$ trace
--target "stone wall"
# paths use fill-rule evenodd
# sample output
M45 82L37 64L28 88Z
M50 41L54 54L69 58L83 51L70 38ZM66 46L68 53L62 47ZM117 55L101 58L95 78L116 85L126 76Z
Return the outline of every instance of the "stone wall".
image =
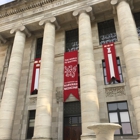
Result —
M96 71L96 76L98 89L98 93L100 112L100 120L102 123L109 122L108 115L107 106L107 102L123 101L127 101L128 105L131 122L133 134L134 136L115 137L116 140L122 139L125 140L125 139L129 140L136 139L137 131L137 127L134 111L132 99L130 92L124 59L120 37L119 28L118 23L116 15L114 18L117 36L119 41L115 43L116 49L116 56L119 56L120 58L121 65L124 83L113 85L104 85L103 73L102 64L102 59L104 59L103 54L102 47L99 43L98 30L96 22L92 22L92 27L93 45L95 61ZM33 65L35 52L36 41L36 37L34 35L30 38L27 38L25 46L23 63L22 68L20 84L17 102L14 122L12 136L12 140L25 140L26 136L28 120L28 111L31 110L36 109L36 101L37 95L30 96L30 91L32 76ZM65 50L65 30L61 29L61 30L56 32L55 51L55 57L54 80L53 102L52 111L52 136L53 140L62 140L63 134L63 77L63 63L64 61L63 54ZM1 86L0 91L0 96L2 95L2 91L4 84L7 68L4 67L6 56L10 55L8 49L8 44L0 45L0 78L2 78L0 85ZM67 100L68 102L73 101L77 100L71 95ZM99 16L98 21L103 21L106 19L110 19L111 17L104 18ZM66 31L70 27L65 27Z

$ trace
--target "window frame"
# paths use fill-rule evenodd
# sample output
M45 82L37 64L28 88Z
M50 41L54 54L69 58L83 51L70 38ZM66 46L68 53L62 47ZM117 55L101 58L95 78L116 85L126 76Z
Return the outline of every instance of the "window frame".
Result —
M33 139L28 137L28 133L31 133L29 132L30 130L28 129L32 127L29 127L30 123L30 120L34 120L34 124L35 123L36 110L32 110L28 110L28 123L26 131L26 139ZM35 116L31 117L30 114L31 111L34 111L35 113L34 112ZM34 126L33 128L33 135L34 133ZM33 137L33 136L32 135L32 137Z
M35 59L40 58L41 58L42 52L43 38L44 37L39 37L41 38L37 38L36 41L35 54L34 58L35 56ZM40 53L37 52L40 51Z
M123 131L121 127L120 132L120 134L113 134L116 136L132 136L133 134L132 125L131 122L129 111L128 105L127 101L120 101L116 102L107 102L108 118L109 122L110 123L116 123L114 122L110 122L110 115L108 114L113 113L117 113L118 121L119 122L115 124L118 124L122 126L122 123L130 123L131 132L132 132L131 134L123 134ZM127 109L126 109L118 110L120 109L110 111L109 108L108 104L109 106L109 104L113 104L114 103L118 104L121 103L126 103L127 107ZM129 122L122 122L121 120L120 113L122 112L128 112Z
M79 50L79 32L77 27L76 29L72 29L72 30L65 31L65 52L69 52ZM67 47L68 41L67 43L68 38L67 34L71 32L75 32L73 31L77 32L77 35L76 34L73 38L77 36L77 40L78 45L75 47L78 47L78 49L76 49L67 51ZM72 47L70 48L72 49ZM72 40L73 40L73 39L72 38ZM71 41L71 43L72 43L72 42Z
M116 30L115 26L114 19L110 19L105 21L99 22L97 24L98 30L99 44L102 45L107 43L116 42L118 41ZM104 36L106 39L100 39Z
M104 85L109 85L114 84L112 85L117 84L119 84L124 82L123 78L123 75L121 65L120 58L118 57L116 57L117 64L117 68L118 67L120 67L120 71L119 73L119 68L118 68L119 76L121 76L122 77L122 81L120 83L116 81L113 81L110 83L107 82L107 73L105 76L104 69L106 69L105 63L105 59L102 59L102 63L103 75L104 81ZM119 64L118 62L119 59ZM120 78L120 80L121 80L121 79ZM117 83L116 84L116 82L117 82Z

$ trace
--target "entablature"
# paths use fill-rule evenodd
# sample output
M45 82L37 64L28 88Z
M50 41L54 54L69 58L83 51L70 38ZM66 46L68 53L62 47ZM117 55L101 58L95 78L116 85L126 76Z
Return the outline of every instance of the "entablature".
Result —
M99 13L107 10L112 8L109 1L107 0L49 0L51 2L49 3L44 3L48 0L40 0L41 1L34 0L34 3L39 2L37 3L41 2L44 4L36 4L37 6L35 7L32 5L29 4L33 2L33 0L31 0L28 2L24 1L26 0L22 0L20 1L11 8L9 6L9 10L15 11L15 14L11 12L11 14L4 16L0 18L0 32L3 36L7 38L11 37L13 36L9 34L9 32L15 25L15 24L19 23L26 26L31 32L37 31L42 29L43 28L39 26L39 22L44 18L49 18L53 16L57 17L59 25L60 23L60 27L61 25L73 23L77 24L75 19L72 14L72 12L78 9L89 5L94 9L94 13ZM19 10L22 5L24 7L25 5L31 7L30 9L20 10L22 11ZM2 12L0 12L0 15L5 12L8 12L8 6L4 11L4 8L0 7L2 10ZM13 4L15 3L17 2L13 2ZM16 9L17 7L18 9L18 10Z
M77 10L86 6L91 6L93 10L93 14L95 17L95 22L101 14L106 20L106 17L113 17L112 9L112 5L110 4L110 0L39 0L41 1L35 0L17 0L15 1L10 3L2 6L0 6L0 31L1 35L7 38L9 38L13 36L14 35L10 35L10 31L15 25L15 24L19 23L26 26L31 32L35 32L43 29L43 27L39 26L39 22L44 18L49 18L54 16L57 17L57 20L59 24L62 28L66 25L73 26L74 24L77 25L77 23L74 16L72 15L73 11ZM136 0L139 1L140 3L140 0Z

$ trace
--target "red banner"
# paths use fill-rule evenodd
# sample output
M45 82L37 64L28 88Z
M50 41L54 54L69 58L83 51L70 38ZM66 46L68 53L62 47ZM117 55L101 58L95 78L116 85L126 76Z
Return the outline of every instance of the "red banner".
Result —
M118 69L116 57L115 47L114 43L110 43L108 44L104 44L103 47L104 56L105 60L106 70L107 78L107 82L111 82L111 79L114 78L119 82L120 82L120 79Z
M33 72L32 79L31 90L31 94L37 94L38 90L39 80L40 66L41 59L39 58L37 58L36 60L35 58Z
M66 101L66 100L69 96L70 94L74 95L77 99L81 99L79 98L78 89L78 67L77 69L78 65L78 52L76 51L72 51L74 52L66 52L64 55L64 101Z

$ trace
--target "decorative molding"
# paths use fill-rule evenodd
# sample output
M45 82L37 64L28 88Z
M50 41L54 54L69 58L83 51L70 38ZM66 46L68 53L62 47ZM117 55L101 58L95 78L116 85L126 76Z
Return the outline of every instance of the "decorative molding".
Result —
M0 43L6 43L7 41L4 37L0 35Z
M42 19L39 23L40 27L41 26L49 22L54 24L56 28L56 30L60 29L60 27L57 21L56 17L50 17L52 18Z
M79 19L77 17L83 12L85 12L89 14L91 20L92 22L95 18L93 14L93 12L92 7L88 6L90 7L86 7L81 9L75 10L73 13L73 17L74 15L77 21Z
M79 1L77 0L34 0L31 2L28 1L23 3L22 0L20 3L12 2L14 3L10 6L6 8L5 7L1 7L0 10L0 18L7 17L11 15L18 14L22 13L28 10L32 10L33 13L44 12L42 11L53 9L51 8L55 8L63 5L68 4L75 1Z
M64 101L63 100L63 92L61 91L63 91L61 87L57 87L56 90L56 97L57 103Z
M121 87L116 87L106 88L105 91L106 97L110 97L121 96L125 95L125 90L123 86L119 86Z
M46 4L53 3L55 1L59 1L57 0L41 0L37 1L38 0L30 2L25 2L24 6L22 3L22 6L18 6L17 8L13 8L13 7L7 10L5 10L5 11L0 13L0 18L9 16L15 14L23 12L27 10L33 9L34 8L41 7Z
M37 101L37 95L32 95L30 96L29 105L36 105Z
M31 33L29 31L24 25L21 24L13 28L10 32L12 34L16 32L17 31L19 31L24 32L29 38L31 35Z

